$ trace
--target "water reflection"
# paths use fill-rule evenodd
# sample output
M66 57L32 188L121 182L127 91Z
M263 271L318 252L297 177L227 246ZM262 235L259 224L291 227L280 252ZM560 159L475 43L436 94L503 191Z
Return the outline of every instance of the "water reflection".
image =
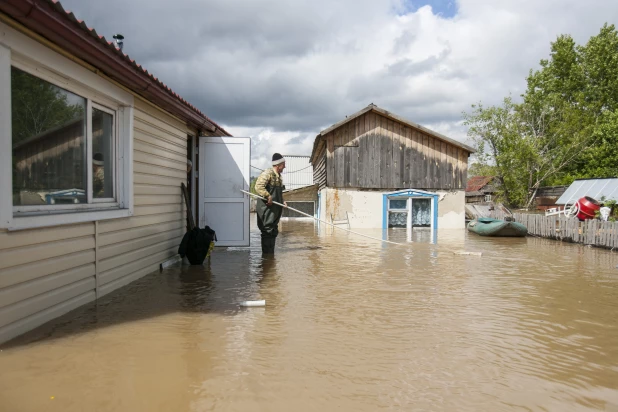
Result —
M441 231L438 245L427 242L427 232L419 231L416 240L403 248L337 231L326 233L309 222L284 222L274 257L262 258L258 232L252 231L254 247L215 251L205 267L178 266L149 276L6 347L0 354L0 398L8 410L230 410L311 410L374 411L378 409L455 411L556 411L617 410L618 406L618 276L618 253L535 238L489 239L459 231ZM238 301L266 299L265 308L239 308ZM388 239L405 243L406 230L390 230ZM482 251L482 256L455 255L453 251ZM380 230L365 233L380 237Z

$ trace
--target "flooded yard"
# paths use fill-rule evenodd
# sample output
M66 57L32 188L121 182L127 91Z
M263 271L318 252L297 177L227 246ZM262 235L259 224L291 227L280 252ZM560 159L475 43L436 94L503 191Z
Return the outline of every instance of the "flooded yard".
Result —
M263 260L255 227L251 249L217 249L205 267L177 266L150 275L1 347L0 358L0 411L365 411L388 410L441 411L618 411L618 253L536 238L482 238L463 231L440 232L438 245L426 243L427 233L420 232L408 247L383 244L349 234L318 229L312 222L283 222L275 257ZM238 301L266 299L266 308L239 308ZM406 230L390 232L388 239L404 243ZM481 257L453 254L462 250L484 253ZM380 236L380 230L366 233Z

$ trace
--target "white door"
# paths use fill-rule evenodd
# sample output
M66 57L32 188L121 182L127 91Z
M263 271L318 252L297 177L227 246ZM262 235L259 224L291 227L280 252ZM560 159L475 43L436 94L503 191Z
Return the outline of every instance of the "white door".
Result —
M250 179L250 138L228 137L200 137L199 144L199 227L209 226L217 233L217 246L249 246L249 196L239 190L249 191Z

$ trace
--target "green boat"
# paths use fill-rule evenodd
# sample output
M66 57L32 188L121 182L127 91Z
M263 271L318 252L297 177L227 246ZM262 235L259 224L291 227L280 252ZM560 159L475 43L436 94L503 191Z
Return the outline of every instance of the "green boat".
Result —
M528 231L527 228L523 224L516 222L510 218L503 220L483 217L470 221L467 227L469 231L482 236L507 237L525 237Z

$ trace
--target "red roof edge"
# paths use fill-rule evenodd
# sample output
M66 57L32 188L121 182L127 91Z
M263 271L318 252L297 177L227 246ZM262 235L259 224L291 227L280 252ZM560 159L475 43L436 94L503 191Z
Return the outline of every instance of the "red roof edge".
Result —
M181 97L115 46L113 42L109 42L95 30L88 27L82 20L78 20L71 11L66 11L57 0L1 0L0 10L24 26L89 64L99 69L109 77L186 122L190 126L213 133L219 132L228 136L232 135Z
M479 191L493 180L494 176L473 176L468 179L466 188L466 192L474 192Z

